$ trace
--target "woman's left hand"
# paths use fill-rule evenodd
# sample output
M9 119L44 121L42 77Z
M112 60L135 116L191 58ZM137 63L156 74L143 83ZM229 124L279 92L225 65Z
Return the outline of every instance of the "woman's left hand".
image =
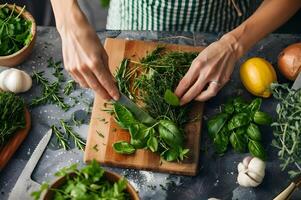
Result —
M179 97L181 101L181 105L185 104L189 102L194 99L198 101L205 101L215 96L218 92L229 80L234 68L235 63L239 58L242 54L242 49L238 43L235 37L229 34L226 34L219 40L211 44L200 53L193 61L191 66L186 74L182 79L176 89L175 94Z

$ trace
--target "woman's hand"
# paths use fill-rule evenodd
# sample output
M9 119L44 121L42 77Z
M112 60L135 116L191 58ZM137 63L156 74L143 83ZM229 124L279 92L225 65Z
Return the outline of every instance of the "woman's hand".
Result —
M119 96L119 93L113 77L108 68L108 57L95 31L89 24L83 13L80 10L76 2L68 0L66 0L66 5L69 9L68 16L64 16L64 14L60 13L60 8L55 9L57 16L57 28L61 36L62 42L63 59L65 68L70 74L82 87L91 88L104 99L107 100L113 99L118 100ZM52 2L54 7L57 1L53 0Z
M175 94L179 97L181 101L181 105L185 104L189 102L194 99L198 101L205 101L215 96L218 92L229 80L234 68L234 65L238 58L242 55L242 51L235 38L231 35L225 35L219 40L211 44L201 52L193 62L191 66L186 74L180 82L175 91Z

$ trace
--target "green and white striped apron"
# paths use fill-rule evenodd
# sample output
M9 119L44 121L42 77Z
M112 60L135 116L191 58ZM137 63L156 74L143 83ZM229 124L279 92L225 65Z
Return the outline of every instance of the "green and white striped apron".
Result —
M258 5L258 0L111 0L107 23L107 30L143 30L166 31L192 31L215 32L228 32L237 26L252 14Z

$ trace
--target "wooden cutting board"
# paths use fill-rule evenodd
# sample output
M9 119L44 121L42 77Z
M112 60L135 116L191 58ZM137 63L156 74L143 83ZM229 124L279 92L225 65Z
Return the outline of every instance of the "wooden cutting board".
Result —
M14 135L3 148L0 148L0 171L3 169L15 152L21 144L26 137L31 127L31 120L29 111L26 108L25 110L25 119L26 123L25 128L21 129L14 134Z
M168 162L161 160L158 155L147 150L139 149L134 154L128 155L122 155L115 152L112 147L113 143L120 140L130 140L129 134L126 130L122 130L115 122L113 118L107 113L101 110L106 109L105 102L98 96L96 96L94 102L87 141L85 150L84 161L88 162L95 159L100 163L104 165L126 168L142 169L175 174L190 175L197 175L200 149L201 120L188 124L185 128L185 134L187 138L186 147L190 149L189 158L180 163L178 162ZM109 64L110 70L114 73L121 62L125 58L129 58L132 60L137 61L153 50L159 45L155 42L136 41L130 40L112 39L108 38L105 42L105 48L109 57ZM167 49L178 51L201 51L205 47L197 47L169 44L165 44ZM195 103L194 107L191 111L191 116L197 116L202 119L203 104L199 103Z

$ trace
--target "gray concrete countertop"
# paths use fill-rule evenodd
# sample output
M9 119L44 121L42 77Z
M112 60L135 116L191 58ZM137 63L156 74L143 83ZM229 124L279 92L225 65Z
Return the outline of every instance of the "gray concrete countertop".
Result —
M133 185L139 191L140 197L144 200L152 199L193 200L206 199L213 197L224 199L255 200L271 199L290 183L287 173L280 170L276 152L270 144L273 136L271 128L266 127L262 129L265 146L268 152L266 175L262 184L256 188L242 188L236 183L237 173L237 165L247 154L239 154L229 151L222 157L214 155L213 149L207 137L206 129L203 124L200 165L200 170L198 175L194 177L179 176L128 169L108 168L127 177ZM72 113L86 119L85 124L75 129L85 138L87 133L89 117L89 108L88 104L93 102L93 91L77 88L70 96L66 97L66 101L72 101L71 96L79 96L83 94L79 103L66 113L54 105L48 105L36 107L30 110L32 118L32 128L28 136L3 171L0 172L0 199L7 199L8 195L39 141L52 124L58 124L59 119L70 120ZM231 82L214 98L206 103L205 108L204 118L215 114L219 105L224 102L226 98L234 96L239 92L248 99L253 97L244 90L239 78L238 68L245 59L254 56L264 57L276 66L277 54L289 44L301 41L300 35L270 35L260 42L237 62ZM36 44L33 52L26 62L18 67L30 73L34 71L44 71L50 79L52 70L47 67L47 60L52 56L56 61L62 60L61 43L58 33L54 28L46 27L38 27L38 35ZM166 32L151 32L110 31L97 33L103 43L106 37L111 37L158 41L162 42L195 45L208 45L222 35L198 33ZM76 162L83 166L83 152L74 148L68 151L64 151L55 147L55 138L53 138L32 175L33 179L40 183L51 180L55 171ZM271 98L263 100L263 110L275 116L276 101ZM23 95L27 102L40 93L40 87L35 84L29 92ZM294 193L293 199L301 199L301 191ZM277 71L280 82L284 80Z

